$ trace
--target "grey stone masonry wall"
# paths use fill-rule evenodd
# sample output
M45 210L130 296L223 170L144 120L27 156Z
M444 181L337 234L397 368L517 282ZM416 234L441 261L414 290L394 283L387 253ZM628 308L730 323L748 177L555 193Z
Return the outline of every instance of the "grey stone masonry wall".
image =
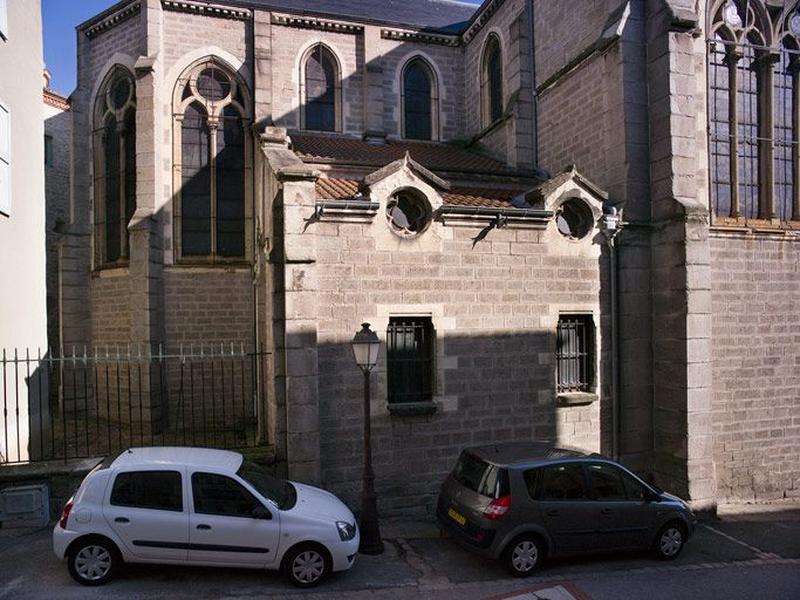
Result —
M167 347L173 350L181 346L206 344L235 343L238 351L239 343L246 343L249 349L254 340L253 303L253 289L250 269L184 269L180 267L171 267L165 270L163 279L164 299L165 340Z
M63 296L63 282L60 274L63 267L63 248L61 244L66 227L70 220L70 181L72 130L72 114L68 111L45 104L44 136L49 136L52 153L50 159L45 161L45 187L47 266L46 286L47 292L48 344L49 348L58 348L61 344L61 304Z
M651 197L654 226L652 249L654 392L654 468L657 481L695 502L696 506L712 508L715 500L715 481L712 448L710 336L711 332L711 303L709 273L706 131L705 96L705 42L688 32L673 29L667 3L651 0L648 4L648 78L650 108L651 152L656 153L659 148L671 148L651 168Z
M369 321L384 343L390 316L430 316L436 336L434 414L427 416L401 416L387 411L386 346L382 347L372 386L372 443L381 513L391 515L432 513L438 487L464 447L497 441L547 440L600 451L600 406L608 401L606 378L606 320L600 318L602 266L605 259L592 241L569 242L560 237L552 222L546 231L510 228L491 231L483 240L475 243L482 226L443 226L437 222L418 240L402 240L390 232L381 213L371 222L322 222L312 226L317 248L318 293L314 311L318 318L319 419L323 484L353 504L357 502L361 469L363 377L353 361L350 343L361 322ZM586 406L559 407L555 397L556 327L560 311L589 312L598 328L600 401Z
M554 173L570 162L608 191L612 202L624 206L624 218L629 224L616 241L618 252L620 357L620 456L626 464L644 473L652 471L652 406L648 399L652 397L652 314L650 270L650 231L646 224L650 218L649 163L645 36L646 11L644 2L633 2L621 25L618 40L576 64L572 62L596 43L609 23L615 3L597 2L557 3L540 2L535 5L537 85L543 86L538 96L539 166Z
M478 141L479 148L512 166L524 170L533 167L533 146L532 131L535 126L533 122L530 58L530 30L526 0L507 0L502 6L468 42L464 51L464 104L461 109L464 114L466 137L471 138L483 134ZM480 88L483 52L487 36L493 33L500 39L503 64L504 87L503 92L503 107L510 119L490 131L485 131L486 124L482 122L481 97Z
M716 466L717 488L720 500L743 501L759 501L800 497L800 368L800 280L798 269L800 262L800 247L797 240L780 236L736 234L712 232L711 241L713 397L712 407L714 438L713 453Z

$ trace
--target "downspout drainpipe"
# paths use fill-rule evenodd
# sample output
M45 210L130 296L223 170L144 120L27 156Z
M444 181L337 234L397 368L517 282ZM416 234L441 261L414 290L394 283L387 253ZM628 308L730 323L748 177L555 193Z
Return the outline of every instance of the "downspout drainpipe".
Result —
M611 361L612 417L612 453L614 460L619 460L620 415L619 374L619 356L618 349L619 345L618 326L618 289L617 252L613 237L608 240L610 263L610 273L611 313L610 317L611 335Z
M619 460L620 454L621 421L620 416L620 379L619 356L618 276L617 253L615 241L616 236L620 231L619 227L621 223L616 208L612 207L611 212L604 215L602 232L605 237L609 252L609 268L610 300L610 330L611 382L612 408L612 456L615 460Z
M534 0L528 0L527 6L529 29L529 53L531 85L531 115L532 123L531 132L532 154L532 164L534 168L538 168L539 162L538 133L538 95L536 89L536 70L535 47L535 23Z

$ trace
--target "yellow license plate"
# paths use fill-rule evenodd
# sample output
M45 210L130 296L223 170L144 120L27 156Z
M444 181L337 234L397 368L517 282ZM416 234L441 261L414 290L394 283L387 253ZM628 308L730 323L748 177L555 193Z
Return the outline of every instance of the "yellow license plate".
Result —
M458 523L459 525L464 526L466 522L466 518L452 508L448 510L448 516Z

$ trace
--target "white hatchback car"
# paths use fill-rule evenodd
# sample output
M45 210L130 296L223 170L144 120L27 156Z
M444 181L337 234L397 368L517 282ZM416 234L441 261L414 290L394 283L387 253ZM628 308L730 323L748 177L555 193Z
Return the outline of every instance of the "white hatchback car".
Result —
M73 497L67 503L53 533L53 548L59 559L67 558L70 575L81 584L98 585L108 581L122 562L203 565L283 569L292 583L301 587L313 587L331 572L347 570L352 566L359 546L359 534L353 514L335 495L315 487L277 479L236 452L186 447L132 448L101 462L88 474Z

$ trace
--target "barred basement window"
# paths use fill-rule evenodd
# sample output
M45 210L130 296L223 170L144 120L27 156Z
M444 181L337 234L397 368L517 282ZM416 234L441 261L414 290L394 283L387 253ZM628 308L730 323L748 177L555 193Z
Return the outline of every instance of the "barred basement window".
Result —
M584 392L592 392L594 388L594 364L595 360L594 337L594 327L591 315L562 315L559 319L557 330L557 393Z
M434 369L435 331L430 317L391 317L387 331L387 357L388 399L389 403L430 402L433 397L435 376Z

